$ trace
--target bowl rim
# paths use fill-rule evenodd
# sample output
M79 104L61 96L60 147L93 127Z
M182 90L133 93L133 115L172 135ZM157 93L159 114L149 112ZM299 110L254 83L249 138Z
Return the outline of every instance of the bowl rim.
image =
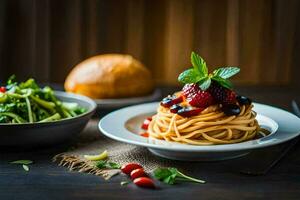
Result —
M88 97L81 95L73 93L66 92L62 91L54 90L54 92L55 96L59 98L62 97L66 98L70 98L83 101L89 104L91 107L89 110L81 114L74 117L61 119L56 121L48 122L38 122L28 123L30 122L24 123L19 123L15 124L11 123L0 123L0 126L18 127L22 126L24 128L29 126L33 126L37 125L41 126L45 125L52 125L59 124L71 121L78 119L94 114L96 110L97 106L97 105L95 102L95 101Z

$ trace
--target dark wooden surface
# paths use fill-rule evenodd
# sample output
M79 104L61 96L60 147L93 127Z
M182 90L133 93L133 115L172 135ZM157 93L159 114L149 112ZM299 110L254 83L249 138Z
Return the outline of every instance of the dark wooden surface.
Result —
M282 161L279 165L275 166L267 175L254 177L243 175L238 171L246 167L252 167L257 166L278 154L287 143L284 144L256 151L242 158L224 161L214 162L186 162L186 166L183 171L193 176L201 178L207 181L207 184L202 185L189 183L185 183L172 186L160 184L160 188L156 190L150 190L138 188L132 184L125 186L120 186L120 181L124 180L125 176L117 176L108 181L103 180L101 177L75 172L69 172L66 168L57 166L56 164L51 162L52 156L64 150L67 146L63 145L48 149L32 150L28 151L1 149L0 156L0 200L21 199L29 200L38 199L70 199L74 200L81 199L300 199L300 144L293 149ZM238 90L249 96L255 97L256 101L273 105L290 110L290 103L292 99L300 99L299 93L298 89L273 87L262 87L260 88L241 88ZM35 162L30 168L30 172L25 172L21 166L8 164L10 160L29 159ZM174 91L174 88L163 88L165 94L170 91Z

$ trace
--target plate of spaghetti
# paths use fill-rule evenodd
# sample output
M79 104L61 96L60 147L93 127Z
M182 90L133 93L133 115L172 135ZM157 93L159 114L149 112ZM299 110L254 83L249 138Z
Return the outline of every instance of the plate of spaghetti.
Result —
M242 156L254 149L266 147L284 142L298 136L300 132L300 119L294 115L284 110L263 104L253 103L251 99L235 92L229 79L231 77L239 72L239 68L235 67L228 67L218 68L209 74L205 61L198 55L192 52L191 61L193 67L181 73L177 79L184 84L182 90L163 98L161 102L148 103L129 107L118 110L109 114L100 120L99 125L100 131L105 135L113 139L123 142L146 147L154 154L166 158L178 160L207 161L227 159Z

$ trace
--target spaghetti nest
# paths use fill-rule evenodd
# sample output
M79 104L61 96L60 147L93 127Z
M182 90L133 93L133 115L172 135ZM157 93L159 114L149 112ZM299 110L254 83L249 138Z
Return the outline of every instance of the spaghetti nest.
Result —
M192 117L185 118L177 114L171 113L168 108L161 106L158 107L157 114L153 116L153 118L148 128L148 132L150 137L158 139L162 139L168 141L175 141L177 142L195 145L206 145L225 144L236 143L252 139L256 137L260 129L257 121L255 118L256 114L252 109L253 105L241 106L241 111L239 115L227 116L223 113L219 105L215 105L207 108L197 115Z

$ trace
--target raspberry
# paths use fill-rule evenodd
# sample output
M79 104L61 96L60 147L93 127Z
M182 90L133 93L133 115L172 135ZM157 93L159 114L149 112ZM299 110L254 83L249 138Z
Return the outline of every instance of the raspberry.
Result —
M199 90L200 90L199 86L196 84L187 84L183 87L182 92L183 90L183 95L186 97L191 96L189 95L193 94Z
M202 91L197 84L186 84L183 89L183 93L187 100L191 106L205 108L213 104L214 102L214 100L211 94L207 91Z
M223 87L219 84L213 81L211 85L208 90L215 100L219 103L227 105L228 104L232 104L236 103L236 96L235 92L224 87Z

